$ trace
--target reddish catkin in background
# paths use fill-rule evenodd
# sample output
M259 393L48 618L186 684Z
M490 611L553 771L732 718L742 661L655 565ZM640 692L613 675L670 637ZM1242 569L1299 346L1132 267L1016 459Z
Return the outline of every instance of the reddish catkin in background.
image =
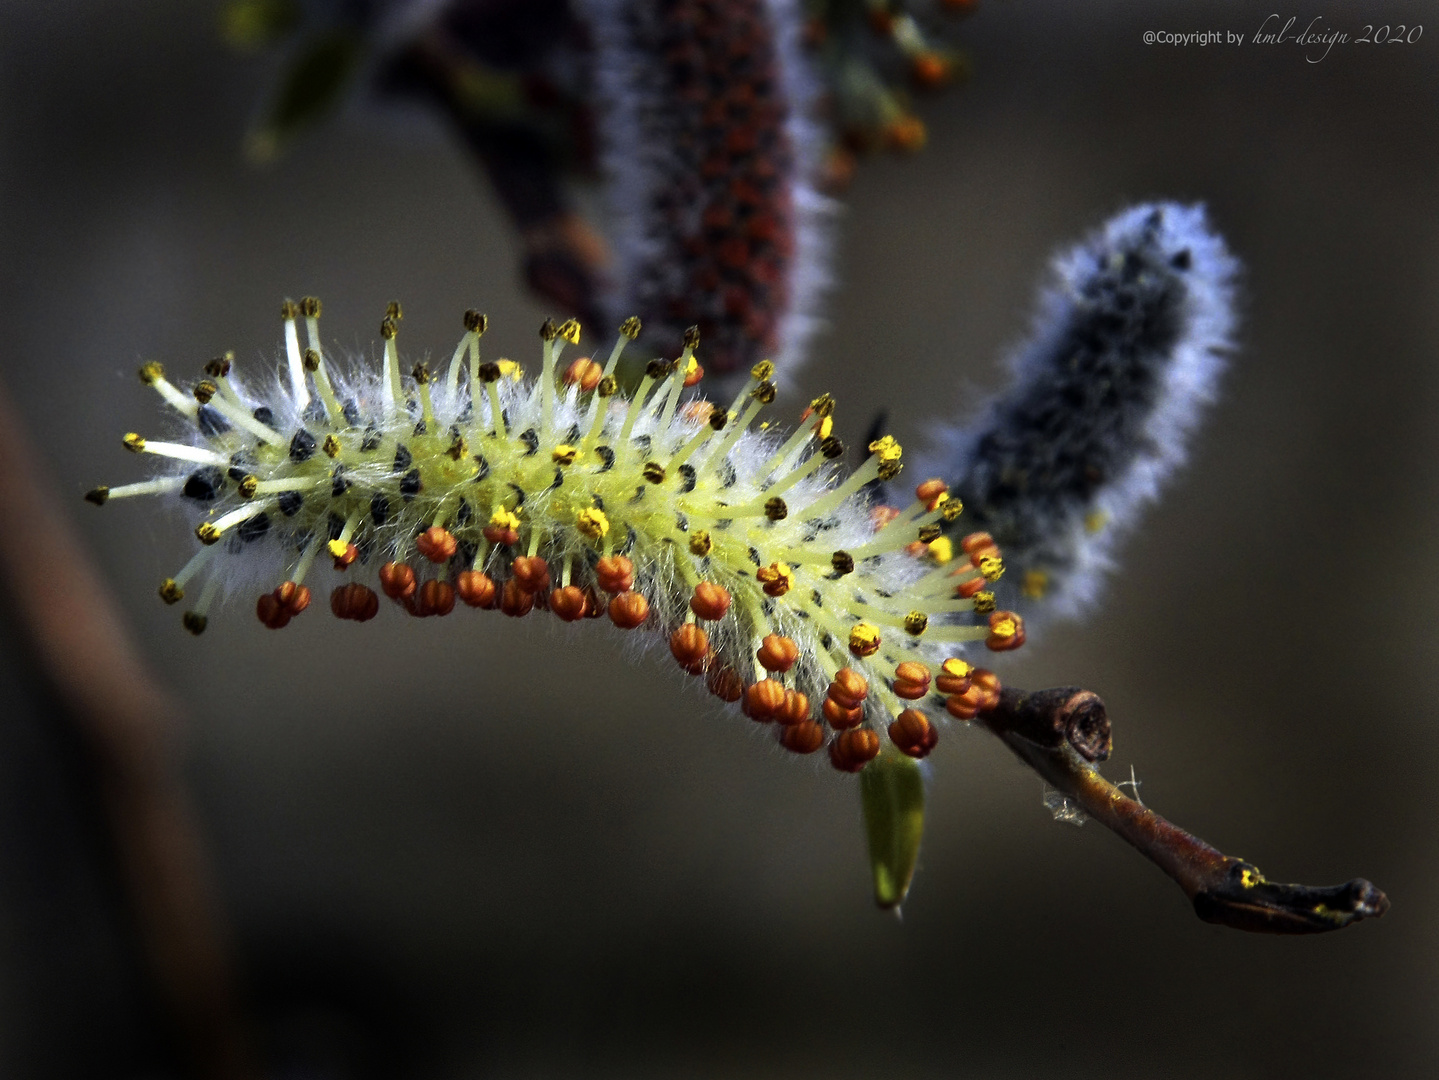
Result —
M692 0L602 0L586 7L595 31L597 80L602 98L599 120L617 220L613 233L618 249L616 313L638 313L645 323L646 345L669 356L679 351L685 328L697 325L705 342L704 365L716 375L745 370L771 355L792 372L802 353L821 276L818 265L824 246L816 221L825 203L810 187L819 145L806 116L813 95L797 52L800 25L797 12L788 3L745 0L722 4Z

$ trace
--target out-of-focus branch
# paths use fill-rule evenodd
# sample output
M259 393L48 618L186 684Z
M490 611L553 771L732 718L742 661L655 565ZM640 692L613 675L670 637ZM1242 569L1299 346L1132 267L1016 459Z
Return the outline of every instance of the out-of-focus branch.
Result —
M0 555L0 585L9 590L45 674L68 709L99 771L110 828L153 976L177 1026L183 1031L197 1074L218 1080L237 1080L255 1075L248 1066L246 1041L235 998L225 936L202 844L171 760L167 735L179 715L174 702L151 682L93 565L41 482L42 473L4 388L0 386ZM61 572L34 572L40 562Z
M1384 893L1366 879L1357 878L1338 886L1317 887L1269 882L1254 864L1224 854L1150 810L1101 777L1094 763L1107 759L1111 746L1110 722L1103 701L1091 691L1070 687L1034 692L1005 688L998 705L978 719L1041 777L1154 862L1184 890L1202 920L1248 931L1284 934L1315 933L1339 929L1363 919L1383 915L1390 904Z

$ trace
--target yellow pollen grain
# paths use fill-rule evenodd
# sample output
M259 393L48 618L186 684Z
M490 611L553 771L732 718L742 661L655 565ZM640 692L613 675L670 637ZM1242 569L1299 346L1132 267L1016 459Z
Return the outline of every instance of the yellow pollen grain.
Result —
M1001 558L993 555L980 558L979 568L985 579L992 582L999 579L1004 573L1004 565Z
M902 456L902 448L892 436L885 436L869 444L868 448L872 454L878 457L881 462L890 462L899 461Z
M880 635L877 628L869 624L861 622L854 625L850 631L849 640L849 646L852 653L859 656L867 656L872 655L878 650L880 643Z
M929 544L928 554L937 563L944 564L952 560L954 553L953 541L947 536L942 536Z
M604 512L596 508L587 508L580 511L576 519L576 526L582 534L593 540L599 539L608 533L610 526L608 519Z
M1049 576L1044 570L1034 569L1026 572L1022 578L1021 593L1028 599L1041 599L1046 595L1049 585Z
M943 674L955 678L968 678L974 670L972 665L960 658L954 657L945 660L942 664L941 669Z
M551 457L556 464L569 465L573 463L579 454L578 448L569 444L559 444L552 450Z
M783 562L773 562L770 566L761 568L756 571L756 578L763 584L775 586L786 592L793 586L793 572L790 566Z
M1016 631L1016 625L1013 619L1004 618L999 620L990 626L991 632L995 635L1001 637L1013 637Z
M982 591L975 594L973 598L973 610L979 614L988 614L996 610L996 601L994 592Z
M329 541L327 545L327 549L332 557L337 559L341 558L345 555L348 548L348 543L337 538Z
M518 528L520 521L517 515L501 506L493 512L490 521L490 525L500 528L514 529Z
M519 381L522 376L523 370L519 364L509 359L500 359L495 363L501 375L509 377L513 381Z

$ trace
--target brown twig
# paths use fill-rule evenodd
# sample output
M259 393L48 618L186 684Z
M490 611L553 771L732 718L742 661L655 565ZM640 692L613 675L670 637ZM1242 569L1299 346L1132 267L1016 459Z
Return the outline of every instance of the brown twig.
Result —
M1254 864L1224 854L1150 810L1101 777L1094 763L1107 760L1111 747L1111 726L1103 701L1090 691L1069 687L1034 692L1005 688L997 706L978 719L1041 777L1150 859L1185 891L1201 920L1249 931L1282 934L1315 933L1339 929L1363 919L1383 915L1390 904L1385 894L1365 878L1357 878L1339 886L1317 887L1269 882Z
M153 684L133 647L107 591L70 526L40 482L40 466L24 436L20 420L0 386L0 548L1 584L9 590L47 677L67 707L100 771L104 805L153 978L185 1038L198 1075L217 1080L239 1080L253 1075L233 990L228 952L202 844L171 760L167 735L180 714L171 699Z

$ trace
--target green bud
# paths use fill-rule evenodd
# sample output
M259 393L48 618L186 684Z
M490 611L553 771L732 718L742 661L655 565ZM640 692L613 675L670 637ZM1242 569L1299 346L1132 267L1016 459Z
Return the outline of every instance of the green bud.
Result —
M916 866L924 825L924 784L917 762L889 748L860 772L860 788L877 905L885 909L897 908L905 898Z

